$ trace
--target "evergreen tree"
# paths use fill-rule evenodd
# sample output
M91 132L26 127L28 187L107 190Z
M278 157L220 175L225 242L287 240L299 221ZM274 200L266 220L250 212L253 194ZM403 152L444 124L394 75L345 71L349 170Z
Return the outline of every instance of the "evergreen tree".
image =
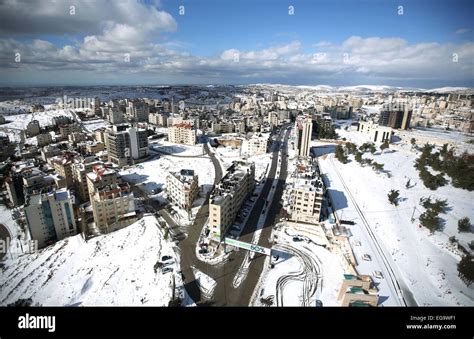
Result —
M461 218L463 219L458 220L458 231L461 232L469 232L471 231L471 227L470 220L468 217Z
M392 189L388 194L388 199L390 203L396 206L398 206L398 202L399 192L400 191Z
M472 255L468 254L469 255L464 256L458 264L458 275L468 287L471 285L474 279L474 258Z
M341 145L337 145L335 151L335 156L341 163L346 164L348 160L347 156L346 156L343 148Z
M385 142L381 144L380 147L382 154L384 151L384 150L389 148L389 143L387 139L386 141L383 141Z
M432 232L430 233L434 233L434 231L438 230L439 226L440 218L438 217L438 213L430 209L428 209L420 215L419 219L421 224L422 225L427 228Z

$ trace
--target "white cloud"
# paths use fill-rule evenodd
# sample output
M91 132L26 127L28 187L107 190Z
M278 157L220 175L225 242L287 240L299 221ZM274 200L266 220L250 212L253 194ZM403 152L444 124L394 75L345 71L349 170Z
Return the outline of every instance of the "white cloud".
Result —
M89 70L93 76L115 75L118 80L127 78L127 74L137 74L181 77L181 82L194 81L198 79L214 79L218 81L231 81L242 78L277 78L292 81L296 79L326 77L345 79L362 75L368 78L398 79L402 82L408 79L454 81L472 81L474 73L474 43L453 44L427 43L410 44L405 40L395 37L391 38L351 36L340 44L332 44L323 52L313 53L303 51L301 43L295 40L286 44L270 46L266 48L253 50L241 50L230 48L212 57L203 57L191 55L180 48L174 49L172 44L168 41L162 44L154 42L153 37L156 25L131 25L126 23L108 22L99 34L89 35L78 43L57 47L47 41L35 40L29 44L12 39L0 39L0 76L2 70L15 69L32 72L36 70L51 71L79 71L77 77L85 77ZM14 63L14 51L20 51L23 61L19 64ZM130 62L124 62L124 53L130 53ZM458 54L458 63L452 61L453 52Z
M470 29L466 28L460 28L462 29L457 29L459 30L455 31L455 34L462 34L466 33L470 31Z

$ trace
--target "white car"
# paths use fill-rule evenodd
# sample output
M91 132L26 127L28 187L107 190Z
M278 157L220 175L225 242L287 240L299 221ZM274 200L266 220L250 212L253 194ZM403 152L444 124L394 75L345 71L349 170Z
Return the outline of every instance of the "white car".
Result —
M381 279L383 279L384 278L382 272L378 271L374 271L373 274L376 278Z
M368 254L364 254L362 257L363 260L367 261L371 261L371 256Z

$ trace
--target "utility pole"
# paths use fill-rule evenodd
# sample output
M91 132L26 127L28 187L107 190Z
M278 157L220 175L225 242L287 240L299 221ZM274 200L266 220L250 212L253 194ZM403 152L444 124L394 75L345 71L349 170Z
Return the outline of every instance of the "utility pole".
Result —
M414 220L414 215L416 208L416 206L414 206L413 213L412 212L411 222L413 223L415 219Z

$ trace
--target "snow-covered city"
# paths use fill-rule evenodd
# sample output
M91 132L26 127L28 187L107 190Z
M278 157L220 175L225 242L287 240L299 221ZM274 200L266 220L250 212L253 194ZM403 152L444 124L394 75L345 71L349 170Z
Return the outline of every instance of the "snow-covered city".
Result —
M262 338L335 336L472 337L474 301L474 1L470 0L290 0L0 0L0 339L32 336L119 337L161 336Z
M473 180L472 93L465 88L422 90L368 86L343 88L261 85L242 86L170 87L147 88L154 97L75 100L46 103L48 96L34 104L28 99L2 100L2 196L1 219L3 248L0 301L4 305L66 306L71 305L136 305L345 306L473 306L472 257L474 243Z

